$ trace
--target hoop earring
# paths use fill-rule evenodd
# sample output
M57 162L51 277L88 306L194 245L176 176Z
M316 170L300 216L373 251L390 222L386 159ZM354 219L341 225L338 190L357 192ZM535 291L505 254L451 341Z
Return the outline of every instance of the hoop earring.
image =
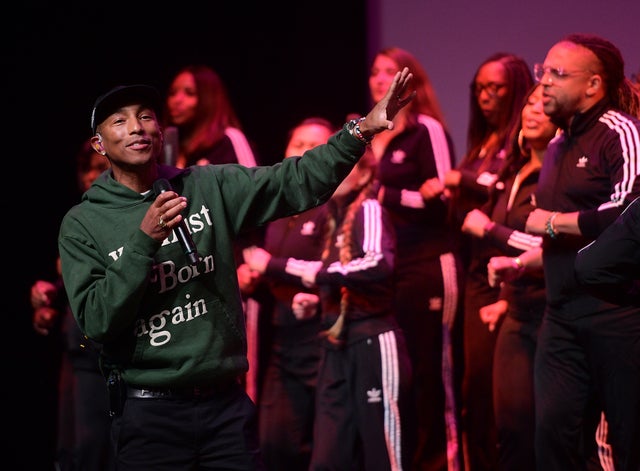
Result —
M524 130L520 129L517 140L520 151L524 156L526 154L526 150L524 146L524 138L523 131Z

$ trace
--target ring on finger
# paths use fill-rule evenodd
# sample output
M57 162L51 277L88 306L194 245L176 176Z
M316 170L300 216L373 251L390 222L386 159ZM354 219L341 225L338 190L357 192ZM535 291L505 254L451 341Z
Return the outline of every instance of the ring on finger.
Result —
M159 217L158 226L163 230L167 228L167 225L162 216Z

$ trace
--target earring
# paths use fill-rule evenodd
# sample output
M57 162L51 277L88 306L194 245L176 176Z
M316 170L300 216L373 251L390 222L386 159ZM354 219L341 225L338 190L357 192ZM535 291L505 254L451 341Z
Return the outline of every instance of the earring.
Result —
M518 145L520 150L523 155L526 153L526 150L524 146L524 138L523 131L521 128L518 134L518 140L517 138Z

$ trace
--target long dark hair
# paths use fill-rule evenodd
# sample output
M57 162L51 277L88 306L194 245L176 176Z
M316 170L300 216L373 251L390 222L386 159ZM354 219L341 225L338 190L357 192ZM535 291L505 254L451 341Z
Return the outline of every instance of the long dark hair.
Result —
M461 163L465 164L478 158L483 144L488 136L495 131L498 136L497 147L489 154L494 154L508 146L509 139L513 133L513 129L517 127L523 99L534 83L531 71L525 60L513 54L504 52L498 52L489 57L479 65L471 81L469 95L470 117L467 134L467 152ZM475 82L481 68L490 62L499 62L504 66L506 74L507 92L503 102L503 108L499 118L499 122L495 128L487 121L480 108L475 92Z
M400 70L407 66L413 74L412 86L416 91L416 96L408 106L410 122L416 124L416 114L424 114L432 117L438 121L446 128L444 116L436 94L430 79L427 73L418 60L410 52L398 47L389 47L379 51L376 55L381 55L389 58L395 62Z
M519 135L522 130L522 110L527 103L530 97L541 84L536 82L530 89L523 99L518 116L517 125L513 128L509 138L511 144L503 165L498 173L498 180L503 181L518 172L531 158L531 147L525 140L521 140Z
M195 83L198 100L194 120L179 129L181 150L190 162L190 156L198 154L212 147L224 137L226 128L231 127L241 129L240 123L229 99L226 88L220 76L212 69L205 65L188 65L175 74L174 78L185 72L192 74ZM168 120L168 113L165 108L165 115Z

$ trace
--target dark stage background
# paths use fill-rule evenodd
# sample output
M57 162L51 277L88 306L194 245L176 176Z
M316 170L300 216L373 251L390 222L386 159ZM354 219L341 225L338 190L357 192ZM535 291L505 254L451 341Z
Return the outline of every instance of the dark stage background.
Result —
M163 94L175 72L188 63L208 63L222 76L248 137L254 142L262 164L280 161L289 127L308 115L323 115L339 125L348 113L368 111L368 68L365 1L326 0L322 2L198 2L180 1L167 9L156 2L85 2L84 6L27 2L11 6L18 13L4 18L9 49L5 65L4 138L9 147L5 152L4 198L6 271L3 293L8 305L2 346L6 366L2 386L8 440L0 457L1 469L37 471L52 469L55 415L55 347L48 338L37 336L30 325L29 288L35 279L54 277L57 232L62 215L77 200L74 159L82 141L89 136L89 117L94 98L116 84L140 82L156 85Z

